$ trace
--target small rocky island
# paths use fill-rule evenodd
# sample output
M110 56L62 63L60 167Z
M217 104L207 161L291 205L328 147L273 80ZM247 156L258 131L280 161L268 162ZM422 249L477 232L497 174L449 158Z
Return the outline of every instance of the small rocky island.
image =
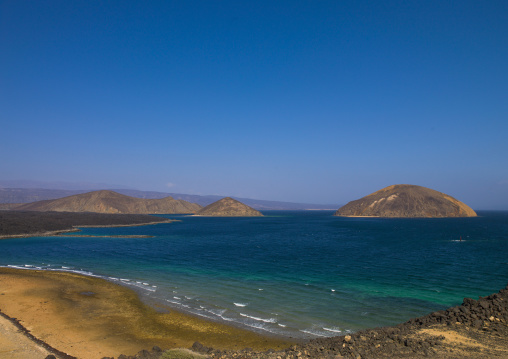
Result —
M231 217L242 217L263 216L262 213L230 197L226 197L211 204L203 208L196 212L196 215L201 216Z
M451 217L473 217L477 216L476 212L467 205L448 195L425 187L413 185L401 184L397 185L392 185L359 199L350 202L336 211L334 216L397 217L428 218Z

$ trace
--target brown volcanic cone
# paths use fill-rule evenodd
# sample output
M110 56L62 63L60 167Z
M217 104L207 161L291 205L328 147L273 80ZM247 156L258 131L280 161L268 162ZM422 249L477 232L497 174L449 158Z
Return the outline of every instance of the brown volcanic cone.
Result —
M389 186L360 199L350 202L336 211L334 215L339 216L365 216L388 217L472 217L477 216L476 212L465 204L446 194L427 188L419 186L402 184Z
M171 197L167 197L160 199L144 199L127 196L108 190L102 190L75 195L53 200L47 200L24 204L14 208L17 210L38 211L77 212L116 213L129 214L155 214L194 213L203 207L202 206L182 200L176 200Z
M198 211L195 215L206 216L220 216L224 217L253 216L263 216L262 213L230 197L226 197L207 206Z

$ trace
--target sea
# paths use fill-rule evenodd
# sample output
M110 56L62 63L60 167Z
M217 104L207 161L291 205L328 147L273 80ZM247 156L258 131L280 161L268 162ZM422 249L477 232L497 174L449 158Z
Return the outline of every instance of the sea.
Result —
M150 238L61 236L6 239L0 241L0 265L18 268L70 271L103 278L135 289L143 300L151 304L157 303L213 320L239 326L263 333L303 339L342 335L367 328L389 326L461 303L465 297L478 298L498 291L508 285L508 211L480 211L475 218L410 219L334 217L332 211L263 211L264 217L238 218L218 218L181 215L163 215L175 222L146 226L102 228L83 228L80 234L94 236L151 236Z

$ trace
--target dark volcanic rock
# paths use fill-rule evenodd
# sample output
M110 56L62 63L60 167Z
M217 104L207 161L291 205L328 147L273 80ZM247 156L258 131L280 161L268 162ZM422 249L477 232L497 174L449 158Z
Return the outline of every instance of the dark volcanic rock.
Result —
M420 358L424 357L441 358L457 358L498 357L499 350L493 354L485 353L466 352L475 349L475 345L458 355L453 354L453 350L464 350L461 343L456 347L446 342L444 335L421 335L422 330L431 328L439 332L444 328L458 332L463 330L462 335L476 336L479 340L487 340L492 337L497 338L497 346L504 353L508 343L508 286L497 293L477 300L465 298L462 305L450 308L445 311L438 311L419 318L415 318L394 327L379 328L364 330L348 335L338 337L314 339L302 344L295 345L282 352L268 352L262 353L248 352L224 351L214 350L208 352L212 358L268 358L272 359L281 358L293 359L310 358L322 359L341 358ZM478 335L479 330L482 334Z
M262 213L230 197L226 197L207 206L196 212L196 215L203 216L235 217L263 216Z
M392 185L362 198L351 202L340 208L334 215L339 216L364 216L387 217L471 217L476 216L475 211L463 203L448 195L428 188L412 185Z

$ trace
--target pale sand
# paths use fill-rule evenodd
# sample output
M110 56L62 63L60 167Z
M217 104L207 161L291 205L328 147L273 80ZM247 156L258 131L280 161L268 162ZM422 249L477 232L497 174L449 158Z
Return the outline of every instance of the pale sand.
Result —
M50 354L47 350L36 344L24 335L20 333L18 328L8 320L0 316L0 358L19 359L40 359L45 357Z
M290 346L291 342L214 322L178 312L172 309L166 314L159 313L154 309L143 304L133 291L102 279L64 272L41 271L0 268L0 310L11 318L15 318L37 338L60 351L82 359L96 359L106 356L117 357L121 354L132 355L143 349L151 349L155 344L163 349L174 348L190 348L194 342L198 341L204 345L224 349L241 349L248 347L258 350L278 349ZM25 346L24 342L20 344L8 338L13 338L12 332L2 326L0 333L0 344L6 342L15 351ZM22 358L36 358L27 355ZM16 358L8 355L4 358Z

